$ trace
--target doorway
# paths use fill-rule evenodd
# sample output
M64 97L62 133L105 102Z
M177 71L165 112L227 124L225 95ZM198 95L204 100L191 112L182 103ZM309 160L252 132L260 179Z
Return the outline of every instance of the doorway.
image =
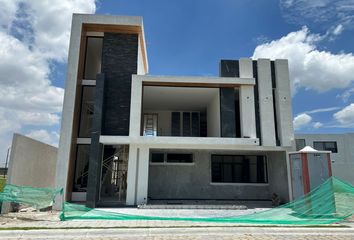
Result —
M106 206L125 205L126 200L127 180L128 159L129 147L128 145L113 145L115 146L106 145L104 148L102 163L101 171L100 186L99 205Z

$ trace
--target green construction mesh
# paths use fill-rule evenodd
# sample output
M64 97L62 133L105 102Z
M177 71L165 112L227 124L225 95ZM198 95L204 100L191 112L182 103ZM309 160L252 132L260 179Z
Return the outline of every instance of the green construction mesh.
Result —
M38 210L52 206L54 202L56 195L64 193L62 189L42 188L37 188L25 186L21 186L6 184L2 192L0 192L0 202L8 202L17 203L23 205L30 206Z
M301 225L311 225L328 224L340 221L354 214L354 187L334 177L332 177L305 196L287 204L268 210L256 213L246 215L236 216L238 210L227 210L230 211L235 211L235 216L231 217L197 217L193 216L187 217L178 217L168 216L170 217L154 216L132 215L88 208L82 205L64 202L60 218L62 220L88 220L92 219L105 220L159 220L182 221L207 222L239 223L254 224L278 224ZM12 202L30 206L39 209L45 208L53 205L55 197L63 192L62 189L36 188L12 185L6 185L4 189L0 194L0 202Z
M354 213L354 187L334 177L332 177L308 194L292 202L269 210L251 214L232 217L214 217L210 218L184 217L165 217L153 216L131 215L88 208L82 205L64 202L63 210L60 216L61 220L68 220L79 219L86 220L90 219L111 220L161 220L184 221L207 222L241 223L252 224L279 224L302 225L311 225L328 224L340 221L350 216ZM237 210L228 210L237 212Z

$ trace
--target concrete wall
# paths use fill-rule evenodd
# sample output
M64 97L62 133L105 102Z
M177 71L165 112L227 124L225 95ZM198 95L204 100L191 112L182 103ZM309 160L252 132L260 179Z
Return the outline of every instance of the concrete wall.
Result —
M12 143L11 154L9 164L7 182L11 184L35 187L42 187L55 188L55 179L57 155L57 148L27 137L18 134L14 134Z
M288 190L286 169L285 152L247 152L225 151L191 150L163 150L166 152L182 152L194 154L194 164L158 164L150 163L149 168L149 172L148 197L155 199L259 199L271 199L271 193L276 192L284 201L288 200ZM262 155L266 154L268 159L268 174L269 184L245 184L223 183L211 183L211 154L257 154Z
M287 162L287 160L286 162L287 156L286 152L269 152L267 153L268 159L268 170L270 174L268 176L270 186L269 190L271 194L274 193L278 194L280 196L281 200L285 202L289 201L289 190Z
M138 64L137 67L137 74L140 75L145 75L147 73L145 69L144 63L142 49L140 40L138 44L138 49L137 64Z
M210 137L220 137L220 97L218 92L210 102L207 107L207 136Z
M337 147L338 153L331 153L332 165L332 171L333 175L339 178L349 182L349 183L354 184L354 173L353 175L354 167L354 133L350 133L346 134L296 134L295 139L305 139L305 144L313 147L313 141L337 141Z

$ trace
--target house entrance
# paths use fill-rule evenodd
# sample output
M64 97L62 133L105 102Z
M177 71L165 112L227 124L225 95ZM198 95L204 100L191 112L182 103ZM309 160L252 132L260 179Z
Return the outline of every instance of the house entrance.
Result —
M126 200L127 180L128 157L129 147L128 145L117 145L115 146L105 146L103 155L101 172L100 185L100 197L99 201L100 205L118 205L125 204Z

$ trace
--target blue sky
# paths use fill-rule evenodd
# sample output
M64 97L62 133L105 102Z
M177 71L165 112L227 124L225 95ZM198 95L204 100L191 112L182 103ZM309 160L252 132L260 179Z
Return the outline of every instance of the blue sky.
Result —
M354 0L315 0L311 1L297 0L180 0L176 1L150 0L110 0L106 1L82 0L47 0L35 1L13 0L0 0L0 53L2 57L0 61L0 98L0 162L3 161L6 149L10 145L13 132L18 132L56 146L59 138L60 121L66 73L66 65L71 18L72 12L120 15L132 15L143 16L149 64L150 75L218 75L219 59L237 59L243 57L288 58L292 85L294 124L298 133L326 133L353 132L354 124L354 17Z

